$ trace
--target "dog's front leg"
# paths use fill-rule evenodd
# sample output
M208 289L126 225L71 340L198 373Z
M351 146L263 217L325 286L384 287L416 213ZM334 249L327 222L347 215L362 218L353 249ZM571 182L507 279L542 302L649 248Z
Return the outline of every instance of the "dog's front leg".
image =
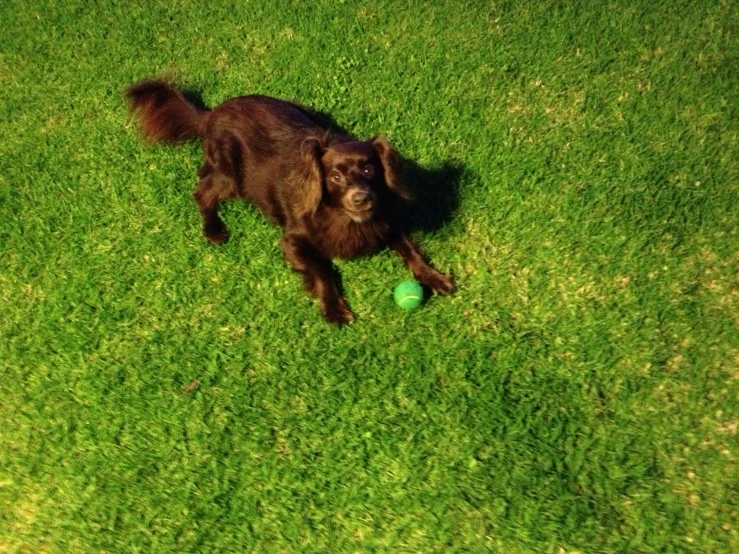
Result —
M331 323L342 324L350 323L354 318L339 288L336 275L330 260L321 255L313 245L303 237L289 234L282 238L282 249L285 257L294 270L302 274L306 290L319 299L322 313L325 319Z
M394 239L389 242L390 248L396 252L411 271L416 279L436 292L442 294L446 294L452 291L454 287L452 279L448 276L441 273L429 265L416 245L403 233L399 233Z

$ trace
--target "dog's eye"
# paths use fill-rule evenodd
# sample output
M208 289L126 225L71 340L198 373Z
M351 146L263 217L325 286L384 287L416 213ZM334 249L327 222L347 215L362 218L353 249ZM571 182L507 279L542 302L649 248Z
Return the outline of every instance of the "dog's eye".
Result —
M370 178L374 177L375 173L375 169L374 166L368 164L363 168L363 172L365 176L365 177Z
M343 179L342 175L339 171L335 170L331 172L330 177L333 182L338 184L342 183Z

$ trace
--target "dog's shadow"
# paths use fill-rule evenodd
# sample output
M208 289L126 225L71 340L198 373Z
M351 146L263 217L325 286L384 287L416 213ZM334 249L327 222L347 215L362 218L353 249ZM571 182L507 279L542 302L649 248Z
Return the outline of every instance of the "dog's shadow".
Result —
M459 206L460 200L460 183L464 170L461 164L453 162L446 162L438 168L424 168L412 161L406 159L406 181L413 199L406 205L404 211L406 215L405 219L408 231L418 230L424 232L436 231L442 228L452 220Z
M185 98L187 100L197 108L203 110L209 110L213 108L207 106L203 99L202 90L189 87L183 87L179 89L182 94Z

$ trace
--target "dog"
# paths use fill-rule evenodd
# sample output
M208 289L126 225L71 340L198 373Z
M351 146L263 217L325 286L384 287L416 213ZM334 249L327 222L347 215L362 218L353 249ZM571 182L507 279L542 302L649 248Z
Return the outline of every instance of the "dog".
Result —
M236 197L248 200L283 230L281 245L286 260L303 278L305 289L319 300L322 314L327 321L340 325L354 321L331 260L369 254L387 245L398 254L417 280L437 293L446 294L453 290L453 280L432 267L404 230L400 217L403 202L411 199L404 180L402 156L384 139L378 136L363 142L320 123L320 118L301 105L262 95L249 95L229 99L211 110L197 106L172 84L154 78L134 84L124 91L132 112L137 115L143 135L154 141L174 142L198 139L203 140L204 162L198 171L199 183L194 196L203 218L203 234L214 244L227 241L228 231L218 214L219 203Z

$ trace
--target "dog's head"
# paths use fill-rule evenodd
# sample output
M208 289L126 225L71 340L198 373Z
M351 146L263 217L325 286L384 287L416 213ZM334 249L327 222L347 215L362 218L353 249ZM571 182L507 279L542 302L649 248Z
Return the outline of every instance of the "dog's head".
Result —
M343 210L356 223L368 222L375 214L380 203L386 200L389 193L408 200L410 196L403 181L402 157L383 139L378 137L367 141L342 142L324 146L318 139L308 138L302 145L303 166L301 173L302 200L301 213L306 214L316 213L321 203Z

